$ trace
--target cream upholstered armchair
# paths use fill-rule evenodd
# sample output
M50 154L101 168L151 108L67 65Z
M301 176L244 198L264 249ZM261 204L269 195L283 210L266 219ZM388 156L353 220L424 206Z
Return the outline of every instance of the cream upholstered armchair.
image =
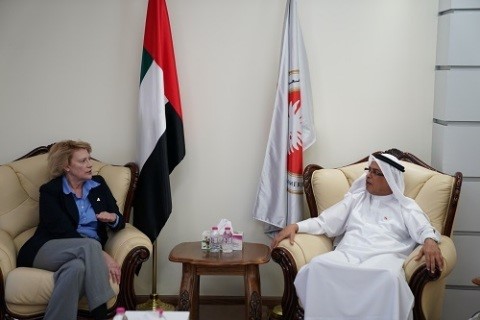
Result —
M456 253L454 244L450 238L462 182L462 175L459 171L453 176L439 172L411 154L402 152L396 149L392 149L387 151L400 159L405 167L405 195L416 200L419 206L426 212L435 228L442 234L440 247L445 260L445 267L441 273L438 269L433 275L427 271L423 259L415 262L415 257L418 253L420 246L405 260L404 267L407 281L415 297L414 314L414 319L440 319L446 278L455 266L456 262ZM282 318L286 320L297 319L303 319L303 310L299 303L293 283L298 270L315 256L333 250L332 240L325 236L320 236L304 234L297 234L293 246L285 238L272 252L272 259L281 266L284 277L284 291L282 299ZM325 169L317 165L308 165L303 172L304 188L311 217L315 217L324 210L342 199L354 180L360 176L364 171L368 157L355 163L337 169Z
M32 236L39 221L38 205L39 195L39 187L49 180L47 169L47 153L50 146L37 148L25 156L13 162L0 166L0 319L41 319L43 315L53 288L53 272L32 268L16 267L16 258L19 250L26 240ZM116 306L123 306L129 309L135 309L136 301L134 286L134 275L143 262L149 258L152 247L149 238L127 222L125 229L109 234L109 239L105 246L105 250L118 262L122 270L120 285L111 282L112 288L118 294L107 303L109 315L113 316ZM119 166L103 163L94 159L93 164L93 172L104 177L116 200L121 213L125 216L128 222L135 188L138 175L138 166L134 163L129 163L124 166ZM82 317L89 317L88 305L85 298L80 300L78 314Z

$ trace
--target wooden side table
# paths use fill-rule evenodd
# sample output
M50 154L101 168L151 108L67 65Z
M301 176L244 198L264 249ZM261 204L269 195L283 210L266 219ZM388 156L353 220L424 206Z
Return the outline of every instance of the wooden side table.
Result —
M182 277L177 310L182 311L190 311L191 320L199 320L199 297L200 275L240 275L244 276L245 293L246 303L246 319L253 320L261 320L262 316L262 308L260 284L259 265L266 263L270 260L270 248L264 244L244 242L242 251L234 251L231 253L214 253L202 251L200 242L184 242L174 247L170 253L169 258L170 261L182 263Z

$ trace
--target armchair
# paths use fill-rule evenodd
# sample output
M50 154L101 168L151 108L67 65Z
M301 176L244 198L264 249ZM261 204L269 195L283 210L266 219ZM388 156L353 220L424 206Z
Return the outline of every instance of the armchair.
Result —
M10 163L0 166L0 319L42 319L54 285L52 272L33 268L16 267L16 259L18 251L21 247L33 234L39 221L38 205L39 197L39 187L49 180L47 168L47 154L51 145L36 148L26 155ZM120 284L111 282L112 287L117 295L107 303L108 313L111 318L117 306L123 306L129 309L136 309L136 299L134 287L134 278L136 270L149 258L152 248L152 244L147 236L128 223L138 172L138 166L134 163L129 163L124 166L113 165L93 160L93 173L103 176L110 188L116 200L121 213L125 216L127 223L125 229L109 234L109 239L105 246L105 250L118 262L121 267L122 272ZM87 302L84 297L79 303L78 315L84 319L90 316Z
M405 168L405 195L416 200L418 204L428 215L433 225L442 235L440 247L445 260L445 265L442 273L437 269L433 275L426 270L424 260L414 261L421 246L417 247L404 263L406 279L415 297L415 301L413 313L416 320L423 319L440 319L446 279L456 264L456 253L454 244L450 238L462 182L462 175L459 171L453 176L439 172L412 154L395 149L385 151L394 155L401 160ZM282 300L282 318L286 320L295 319L303 319L303 310L299 302L294 285L294 280L298 270L315 256L333 250L332 240L325 236L320 236L304 234L296 234L294 245L290 245L288 238L284 240L272 251L272 259L279 264L282 269L284 278L284 290ZM340 201L351 185L364 171L368 156L357 162L346 166L334 169L326 169L314 164L308 165L305 169L303 175L305 193L311 217L315 217L325 209Z

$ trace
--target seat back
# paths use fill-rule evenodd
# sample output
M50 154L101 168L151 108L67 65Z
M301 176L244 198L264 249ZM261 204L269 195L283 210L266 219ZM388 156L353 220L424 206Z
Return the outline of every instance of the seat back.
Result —
M453 176L438 171L411 154L402 152L396 149L386 151L400 159L405 168L404 178L405 182L405 195L415 200L420 207L429 217L433 226L443 235L451 236L453 223L458 202L462 180L462 174L458 172ZM354 181L364 173L364 169L367 165L368 157L353 164L333 169L326 169L316 165L308 165L304 171L304 179L305 193L311 216L315 217L324 210L341 200Z
M17 251L33 234L39 222L38 204L39 200L39 187L50 179L47 167L47 154L49 147L39 147L20 159L0 166L0 228L8 233L14 240ZM93 160L93 174L102 176L109 186L116 200L120 211L128 221L132 203L134 187L139 168L133 162L121 167Z

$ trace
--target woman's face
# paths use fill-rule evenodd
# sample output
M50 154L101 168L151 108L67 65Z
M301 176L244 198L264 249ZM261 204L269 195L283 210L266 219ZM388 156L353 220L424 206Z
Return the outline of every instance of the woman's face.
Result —
M92 178L92 164L89 152L85 149L78 149L73 152L72 157L69 164L66 166L65 171L68 176L76 181L84 181L88 180Z

